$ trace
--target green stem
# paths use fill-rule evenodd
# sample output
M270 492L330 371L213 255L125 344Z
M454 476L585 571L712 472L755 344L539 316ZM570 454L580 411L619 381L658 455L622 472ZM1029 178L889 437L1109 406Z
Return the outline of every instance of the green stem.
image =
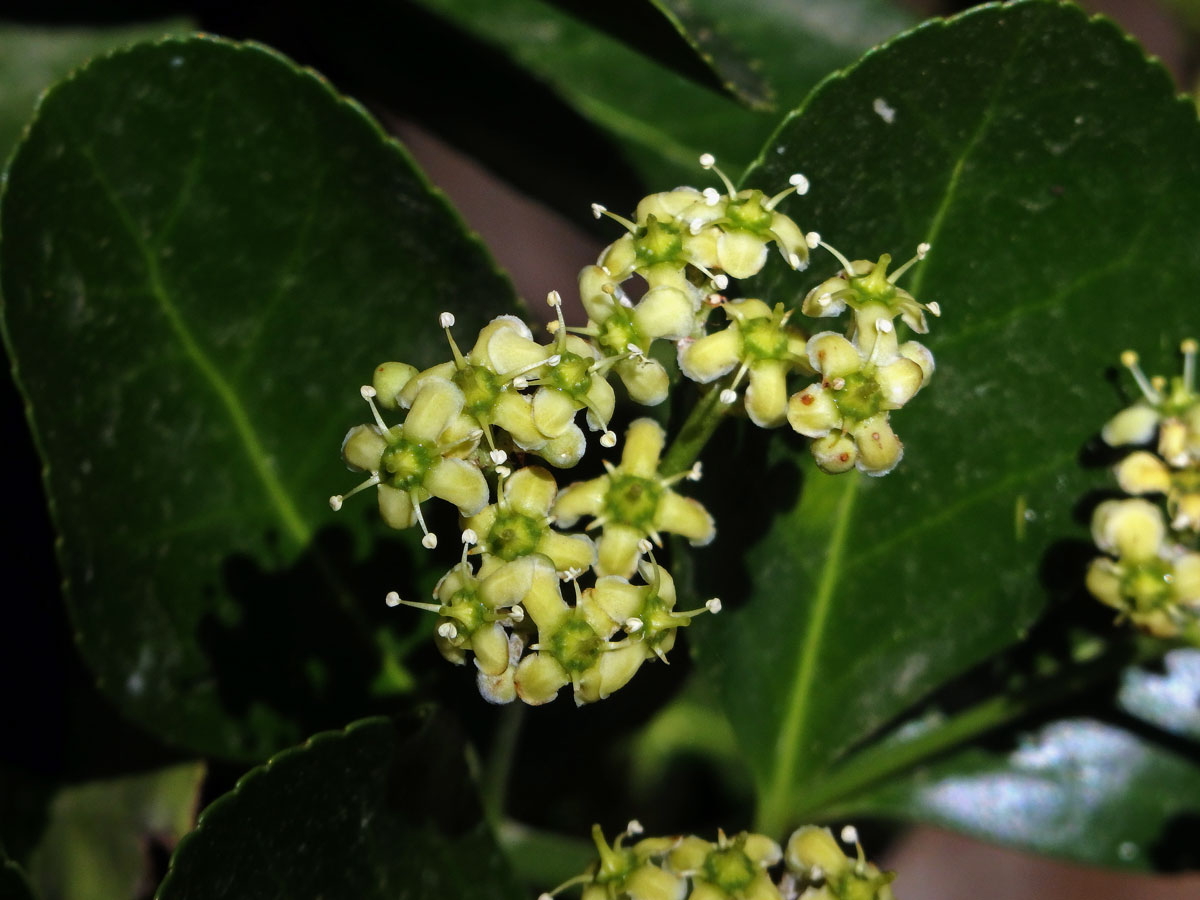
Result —
M667 477L688 470L698 458L702 450L725 416L725 406L720 401L721 386L715 384L709 391L693 408L663 457L659 469L661 475Z
M994 697L958 713L939 725L904 743L884 739L854 755L805 791L800 804L792 813L796 820L811 818L818 814L831 816L835 804L933 757L1067 697L1112 676L1128 665L1147 661L1161 655L1162 647L1141 646L1132 658L1126 653L1117 653L1047 679L1039 679L1019 695Z
M483 775L481 790L481 798L485 816L495 829L502 820L516 748L523 719L525 707L523 703L510 703L503 707L486 768Z

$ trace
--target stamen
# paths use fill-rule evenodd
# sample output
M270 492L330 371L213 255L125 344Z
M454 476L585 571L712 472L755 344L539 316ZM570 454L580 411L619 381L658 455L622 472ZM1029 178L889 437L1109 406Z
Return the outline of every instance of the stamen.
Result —
M853 278L855 274L853 266L851 262L835 248L828 244L818 239L818 244L832 254L841 264L846 273L846 278Z
M1195 364L1198 347L1197 340L1188 337L1181 344L1181 351L1184 355L1183 384L1189 394L1194 392L1195 380Z
M718 204L721 198L720 192L711 187L706 187L702 192L706 205L710 206L714 206ZM694 220L698 222L702 220Z
M437 539L436 535L430 532L424 519L417 496L415 491L410 491L409 494L415 517L424 534L421 543L427 549L434 549L437 545Z
M701 461L696 461L691 468L686 476L689 481L697 482L702 479L703 470Z
M931 301L924 306L935 317L941 317L941 311L940 304L936 301Z
M623 624L624 629L628 634L633 634L639 631L644 627L644 623L640 618L634 617L629 617Z
M704 169L714 171L724 184L728 193L728 196L732 199L736 198L736 190L728 177L716 165L716 159L710 152L700 155L699 162Z
M433 533L427 533L422 539L421 544L427 549L433 550L437 545L437 536Z
M401 599L399 595L396 591L389 591L385 597L385 603L388 607L393 608L401 604Z
M382 432L386 433L390 429L387 425L380 414L374 401L377 393L374 387L370 385L364 385L360 387L360 394L369 406L376 423Z
M840 835L841 839L844 843L851 844L857 844L859 840L859 836L856 828L852 825L847 825L841 830Z
M385 603L390 606L402 605L441 615L443 614L443 607L438 604L404 600L399 597L394 590L385 597ZM391 602L394 597L395 603Z
M637 227L633 222L624 217L611 212L601 204L597 203L591 203L592 215L598 220L605 215L619 223L631 233L636 233Z
M442 637L448 640L453 640L458 636L458 631L455 625L450 622L445 622L438 626L437 633Z
M514 388L521 390L529 386L528 380L523 377L528 373L547 365L553 366L558 364L560 356L552 356L545 360L532 362L516 369L501 376L501 383L511 382Z
M615 447L617 440L617 434L611 430L606 430L599 439L599 443L606 448L610 448Z
M645 832L642 825L638 820L634 819L629 821L625 833L631 836L638 836Z
M1157 406L1162 403L1162 398L1152 385L1140 367L1138 354L1134 351L1128 350L1121 354L1120 361L1125 367L1129 369L1139 388L1150 403Z
M473 529L469 528L463 531L461 535L461 540L464 545L473 545L478 543L478 537L476 532Z
M806 244L809 249L814 249L821 244L821 235L817 231L806 232L805 239Z
M720 599L716 597L714 597L705 602L705 608L711 613L715 614L720 612L722 608L722 603Z
M889 283L895 284L901 275L917 262L924 259L931 247L929 243L922 242L918 245L916 253L913 257L890 274L887 279Z
M653 545L648 539L644 538L638 541L637 548L642 554L650 554L653 550Z
M489 452L489 456L494 465L501 465L507 460L507 454L504 450L494 449Z
M719 399L722 404L731 405L737 401L737 392L731 389L727 388L720 391Z
M334 495L329 498L329 503L332 510L336 512L340 510L345 500L354 495L362 491L375 486L380 483L381 477L379 473L373 473L369 478L345 494Z
M795 173L789 177L789 187L779 192L768 200L764 205L764 208L769 211L773 211L779 202L791 194L804 195L809 189L809 183L806 177L799 173Z
M509 618L513 623L518 624L524 621L526 615L524 608L519 605L515 605L510 608Z

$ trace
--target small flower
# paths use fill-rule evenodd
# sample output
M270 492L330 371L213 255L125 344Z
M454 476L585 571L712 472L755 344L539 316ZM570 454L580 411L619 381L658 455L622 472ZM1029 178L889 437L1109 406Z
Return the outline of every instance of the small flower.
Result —
M895 900L889 884L895 879L894 873L880 871L876 865L867 861L862 846L858 843L856 830L849 826L843 830L843 840L856 845L857 858L845 855L829 829L813 826L804 826L793 833L789 839L784 856L788 870L800 879L801 883L808 886L802 896L808 900Z
M814 370L822 375L822 380L793 395L788 402L787 419L797 433L819 439L811 446L814 457L825 471L840 472L854 466L871 475L884 475L896 466L902 456L902 446L888 423L889 411L903 407L921 387L927 377L920 363L898 353L880 359L878 342L873 353L867 354L845 338L832 332L821 332L808 341L809 360Z
M378 486L379 506L384 519L392 528L403 529L418 521L426 535L422 542L429 548L436 546L436 537L428 532L420 510L420 502L432 495L454 504L463 516L475 515L486 505L489 494L487 483L478 467L470 462L450 455L462 442L458 435L448 440L449 429L461 413L464 401L462 391L446 379L429 377L415 398L403 424L391 427L386 425L374 404L375 388L366 385L362 390L376 420L376 425L358 426L349 432L343 446L343 456L350 468L370 472L370 477L347 495L336 495L329 500L333 509L340 509L345 498L372 486Z
M592 838L600 856L590 872L590 879L583 891L583 900L620 900L626 896L631 900L683 900L686 894L686 881L653 862L667 853L675 841L670 838L647 838L629 847L622 846L624 838L636 834L640 827L634 822L608 846L599 825L592 826Z
M717 613L721 608L720 600L713 598L699 609L683 612L675 612L676 594L674 582L668 571L651 561L640 564L639 572L647 584L635 586L622 576L601 576L591 590L592 602L608 616L612 623L609 637L619 628L624 629L633 641L642 642L666 663L666 655L673 646L677 629L690 625L692 618L705 612Z
M648 537L661 546L661 532L677 533L689 539L694 546L708 544L715 536L715 525L710 515L699 502L679 495L671 487L689 473L664 478L658 473L658 465L665 441L664 429L652 420L643 418L630 423L619 467L606 462L607 474L589 481L572 484L560 491L553 512L561 526L569 528L582 516L591 516L594 520L589 527L600 527L604 530L598 544L597 574L631 577L636 569L640 555L639 542Z
M548 558L559 572L588 568L596 561L596 549L590 537L579 534L565 535L552 530L550 512L559 491L551 473L543 468L534 466L520 469L502 480L496 503L488 506L475 515L464 520L463 525L479 535L481 547L485 555L485 569L493 560L510 562L532 554L541 554Z
M719 831L716 845L695 837L684 838L667 858L672 870L691 877L693 885L689 900L781 900L780 893L766 870L781 859L780 845L765 836L743 832L731 839Z
M786 375L795 368L808 369L803 334L786 325L791 313L778 304L773 309L758 299L745 299L722 304L730 323L726 328L689 343L681 344L678 354L679 369L689 378L700 383L708 383L738 369L727 391L734 391L744 375L749 375L749 385L745 393L745 408L752 421L762 427L776 427L785 421L787 409Z
M1102 440L1113 446L1148 443L1158 430L1158 454L1171 466L1178 468L1200 464L1200 397L1195 390L1195 363L1198 342L1189 338L1180 344L1184 362L1182 374L1168 380L1161 378L1148 378L1139 366L1138 354L1130 350L1122 354L1121 361L1131 372L1143 396L1139 401L1119 413L1105 425L1101 432Z
M896 280L913 265L924 258L930 248L928 244L920 244L915 256L888 276L887 270L892 258L885 253L874 263L867 260L850 261L835 249L824 242L819 242L842 263L843 269L838 275L823 282L808 292L802 304L802 313L814 317L837 316L848 306L855 312L859 330L882 318L890 322L898 316L919 335L929 332L925 311L940 316L940 308L936 303L922 304L906 291L896 286Z

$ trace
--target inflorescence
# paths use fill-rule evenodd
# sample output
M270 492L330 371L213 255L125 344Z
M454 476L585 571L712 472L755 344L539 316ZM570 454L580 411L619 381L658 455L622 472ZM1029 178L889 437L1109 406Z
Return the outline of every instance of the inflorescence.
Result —
M1088 589L1100 600L1149 633L1164 638L1181 638L1200 645L1200 505L1200 395L1196 390L1196 339L1182 341L1183 370L1180 376L1147 378L1134 351L1122 353L1121 361L1131 372L1142 395L1136 403L1120 412L1102 428L1101 438L1111 446L1144 445L1123 458L1114 469L1121 490L1136 497L1102 502L1095 511L1092 522L1093 541L1106 555L1092 561L1087 574ZM1145 497L1160 498L1155 503Z
M351 491L329 499L335 510L351 495L374 487L384 522L398 530L418 525L429 550L439 543L421 510L432 496L455 505L460 515L462 558L438 584L431 604L387 596L388 604L420 607L438 614L437 643L444 656L459 664L474 656L480 691L491 702L546 703L569 683L578 704L602 699L628 682L645 661L665 659L680 629L697 614L721 609L716 597L694 610L677 611L674 581L653 553L668 532L701 547L715 539L715 522L702 504L677 490L701 475L698 461L682 471L663 471L667 434L653 419L637 419L628 426L618 463L604 459L605 475L560 487L551 469L571 469L589 446L582 423L603 448L616 448L614 379L634 402L652 407L666 399L673 379L652 349L657 341L673 342L679 372L702 387L701 409L720 417L741 408L754 424L771 429L786 423L808 438L816 464L825 471L885 475L899 463L903 449L888 420L932 377L934 357L916 341L899 342L897 319L917 334L928 332L926 313L939 315L937 303L920 303L895 282L930 249L922 243L913 259L888 274L891 258L850 261L779 210L782 201L809 188L801 174L772 198L757 190L737 190L706 153L700 164L718 175L726 190L683 188L644 197L631 220L594 205L593 213L620 222L626 232L579 274L579 292L589 319L583 327L568 327L557 291L547 297L556 317L543 344L519 318L501 315L483 328L466 354L453 339L454 314L439 315L452 358L423 372L402 362L384 362L361 390L373 420L350 430L342 446L343 460L368 478ZM773 244L794 271L807 268L810 250L823 246L841 262L841 271L809 292L798 309L760 299L726 297L731 281L758 274ZM834 317L849 309L847 331L808 333L795 319Z
M626 847L625 840L641 836L643 828L635 819L609 846L597 824L591 834L599 857L586 871L538 898L547 900L572 887L582 885L582 900L724 900L894 900L890 885L895 876L868 862L853 826L842 828L841 839L855 849L854 857L846 855L829 829L806 825L792 834L785 848L765 835L742 832L730 838L720 831L715 842L695 836L645 837Z

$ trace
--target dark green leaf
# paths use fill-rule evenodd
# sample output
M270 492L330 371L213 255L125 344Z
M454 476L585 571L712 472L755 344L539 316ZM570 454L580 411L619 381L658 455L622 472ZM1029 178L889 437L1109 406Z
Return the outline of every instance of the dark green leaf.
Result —
M1157 671L1132 667L1124 672L1117 699L1120 708L1172 734L1200 741L1200 650L1179 649L1167 653Z
M357 106L334 94L323 80L262 48L199 38L139 47L94 63L49 94L10 168L2 213L6 335L47 470L46 481L58 530L68 599L83 654L119 708L170 741L219 755L257 758L298 738L309 723L345 722L382 671L371 619L387 589L430 579L431 556L408 537L388 543L383 571L362 560L378 519L370 494L334 518L326 499L358 481L337 458L346 429L370 418L357 390L379 361L399 358L424 367L446 355L442 342L428 340L440 310L454 309L465 330L513 307L512 288L406 156ZM388 660L392 690L406 675Z
M777 124L777 116L750 110L687 79L669 67L540 0L418 0L423 5L483 41L499 49L552 88L566 102L613 139L650 189L662 190L698 179L697 155L712 151L732 175L745 167ZM788 108L835 67L848 64L873 43L894 32L903 19L880 0L826 0L805 4L805 13L787 8L796 4L774 3L749 7L726 0L705 0L694 4L695 15L716 23L733 37L741 52L762 64L769 73L786 72L786 85L774 91L782 108Z
M56 795L49 812L51 822L29 864L29 874L43 896L72 900L117 900L141 895L158 875L148 868L152 860L148 847L172 848L193 826L204 770L203 763L190 763L152 773L65 787Z
M203 814L195 831L179 845L158 900L330 897L426 900L515 900L520 896L473 798L460 743L454 742L437 719L403 740L390 720L376 718L358 722L341 732L320 733L301 746L284 752L242 778L234 791L212 804Z
M187 23L180 21L114 28L50 28L0 23L0 155L0 159L7 159L20 136L21 131L31 118L38 96L52 84L92 57L138 41L187 30Z
M833 810L838 816L883 813L904 820L931 822L988 840L1099 865L1145 869L1173 869L1200 865L1195 836L1200 816L1200 763L1126 730L1085 718L1054 722L1034 734L1021 737L1014 748L999 752L971 748L919 769L904 777L853 798Z
M1053 593L1079 591L1090 550L1085 493L1112 484L1106 471L1084 467L1099 428L1124 402L1108 377L1121 350L1136 346L1154 371L1177 371L1177 342L1196 327L1190 286L1200 273L1200 133L1193 108L1177 99L1167 74L1107 21L1089 21L1072 6L1036 2L978 9L948 23L931 22L869 56L847 74L824 84L778 132L748 181L774 191L797 169L812 179L810 195L785 201L786 209L853 259L888 253L903 261L924 240L934 250L903 282L920 298L943 306L927 342L939 360L936 379L892 421L907 447L904 462L888 478L820 475L789 431L771 444L763 473L743 456L721 479L740 485L733 506L765 512L720 550L727 597L750 595L746 604L714 622L698 622L701 662L724 686L725 704L757 781L764 825L779 830L821 770L925 694L1025 634ZM774 302L792 302L839 265L819 250L811 277L799 277L775 261L749 290Z

